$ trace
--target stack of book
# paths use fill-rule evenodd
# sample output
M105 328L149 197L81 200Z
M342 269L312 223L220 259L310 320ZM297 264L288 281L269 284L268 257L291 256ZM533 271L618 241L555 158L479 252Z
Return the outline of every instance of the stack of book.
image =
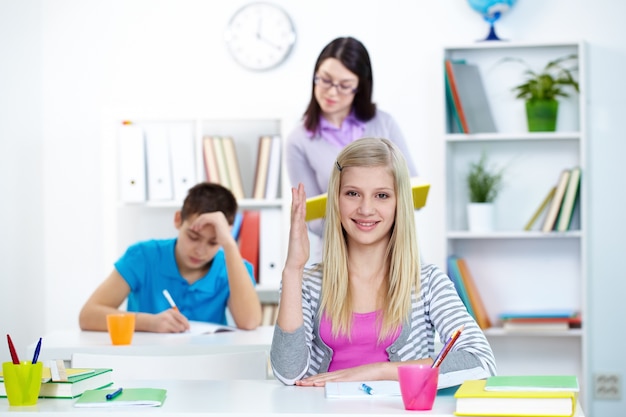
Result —
M579 166L574 168L562 170L560 174L556 185L552 186L525 226L524 230L530 231L541 215L545 213L541 227L541 231L546 232L556 231L563 232L572 229L572 221L574 217L575 210L579 207L579 193L581 177L581 170Z
M570 375L547 375L543 376L493 376L483 380L467 380L459 388L455 394L456 402L456 410L455 415L464 416L532 416L555 417L569 417L574 415L576 411L579 388L577 377Z
M112 384L112 369L105 368L89 369L67 368L63 370L65 374L60 380L52 379L51 372L49 367L43 367L42 378L42 382L39 397L44 398L74 398L83 394L86 390L103 388ZM4 384L0 382L0 397L6 397L6 393ZM0 381L2 381L2 376L0 372Z
M504 312L498 315L504 329L510 331L566 331L573 328L580 328L582 325L582 319L580 313L576 310L564 309L566 310L536 310L526 311Z

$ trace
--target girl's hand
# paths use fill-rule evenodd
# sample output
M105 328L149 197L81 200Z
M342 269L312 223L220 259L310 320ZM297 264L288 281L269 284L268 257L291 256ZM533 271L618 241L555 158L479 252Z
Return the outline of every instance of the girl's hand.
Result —
M170 308L158 314L153 315L153 318L150 331L157 333L181 333L189 330L190 326L189 322L185 316L176 309Z
M393 379L397 380L397 370L394 372L396 368L391 362L379 362L355 367L337 371L318 374L296 381L296 385L301 386L325 386L326 382L353 381L380 380L385 379Z
M300 183L297 188L292 188L291 226L290 227L288 252L285 267L287 269L303 269L309 258L310 246L307 226L305 221L306 209L306 196L303 184Z

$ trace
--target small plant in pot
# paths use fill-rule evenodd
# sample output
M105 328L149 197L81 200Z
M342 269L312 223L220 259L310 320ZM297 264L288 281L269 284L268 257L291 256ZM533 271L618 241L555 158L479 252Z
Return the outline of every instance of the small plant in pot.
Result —
M472 162L466 178L469 193L468 216L468 226L471 231L489 231L493 230L494 215L493 210L493 203L498 195L503 184L503 169L497 169L488 167L487 153L483 152L480 159L476 162Z
M526 109L529 131L555 131L559 104L557 97L569 97L569 91L579 92L579 84L572 74L578 71L578 58L576 54L572 54L549 61L540 72L533 71L523 60L514 58L505 58L504 61L513 61L522 63L528 68L524 73L525 79L523 83L516 86L512 89L516 94L516 98L526 100Z

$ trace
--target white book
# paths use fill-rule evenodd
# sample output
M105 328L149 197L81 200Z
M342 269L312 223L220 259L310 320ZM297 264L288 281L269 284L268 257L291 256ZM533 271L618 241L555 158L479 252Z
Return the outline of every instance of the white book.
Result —
M161 201L173 199L169 141L168 137L167 126L163 125L154 125L145 127L146 139L146 146L148 182L148 199L152 201Z
M266 287L278 288L280 284L282 267L281 262L281 226L282 214L280 208L267 208L260 211L259 252L259 284Z
M281 158L281 153L282 141L280 135L273 135L271 143L269 161L267 169L267 176L265 192L265 199L275 199L279 197L280 170L282 165Z
M176 201L182 202L187 195L188 190L196 184L195 148L194 147L193 126L190 124L184 124L180 123L169 127L169 143L172 173L173 198Z
M119 187L120 193L119 197L122 202L141 202L146 200L146 178L145 149L144 132L139 126L131 125L122 125L119 130L118 135L119 163Z

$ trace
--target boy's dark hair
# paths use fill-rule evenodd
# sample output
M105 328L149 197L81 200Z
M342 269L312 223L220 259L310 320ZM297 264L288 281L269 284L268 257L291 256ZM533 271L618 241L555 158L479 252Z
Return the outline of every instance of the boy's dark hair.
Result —
M315 89L314 77L323 61L329 58L334 58L340 61L348 70L356 75L359 79L358 88L355 94L352 106L356 118L362 121L370 121L376 114L376 105L372 102L373 84L373 78L371 62L368 51L360 41L352 37L341 37L335 39L325 46L317 59L311 79L311 98L308 106L304 114L304 125L307 130L311 132L316 132L319 126L319 119L322 111L315 97L314 91Z
M229 189L215 183L202 182L189 189L187 196L184 201L181 212L181 217L183 221L193 215L206 213L220 211L224 214L229 224L233 224L238 208L237 200Z

